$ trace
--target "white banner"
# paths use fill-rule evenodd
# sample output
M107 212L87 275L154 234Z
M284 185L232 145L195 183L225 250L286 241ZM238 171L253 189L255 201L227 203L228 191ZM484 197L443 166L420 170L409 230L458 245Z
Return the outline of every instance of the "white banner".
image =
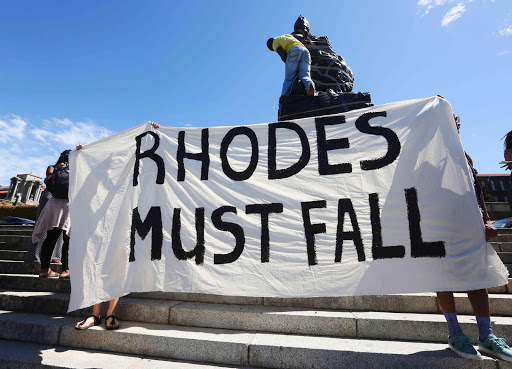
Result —
M71 215L70 267L72 289L70 311L133 292L156 291L207 293L220 295L300 297L385 294L413 292L462 291L506 284L508 273L490 245L485 242L483 225L468 167L448 102L437 97L381 105L337 115L247 126L204 128L154 128L145 124L88 145L71 155L70 211Z

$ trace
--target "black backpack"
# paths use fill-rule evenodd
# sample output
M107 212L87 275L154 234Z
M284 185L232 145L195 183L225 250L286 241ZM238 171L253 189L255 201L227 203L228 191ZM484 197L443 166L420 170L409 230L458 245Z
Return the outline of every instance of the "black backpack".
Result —
M69 183L69 168L66 166L64 166L59 169L56 169L53 173L51 178L47 182L47 187L53 197L60 199L68 199Z

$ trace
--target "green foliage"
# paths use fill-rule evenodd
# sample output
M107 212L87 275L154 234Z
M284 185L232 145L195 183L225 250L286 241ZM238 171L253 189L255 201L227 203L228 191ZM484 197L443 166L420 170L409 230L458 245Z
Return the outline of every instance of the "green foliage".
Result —
M16 206L4 205L0 205L0 217L11 216L24 218L34 220L36 219L37 211L37 205L20 205Z

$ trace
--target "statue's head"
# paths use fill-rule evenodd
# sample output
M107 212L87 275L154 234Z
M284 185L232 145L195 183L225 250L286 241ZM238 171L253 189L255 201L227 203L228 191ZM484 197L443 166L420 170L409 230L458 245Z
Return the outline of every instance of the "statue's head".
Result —
M294 25L294 33L298 33L302 34L305 39L309 33L310 29L310 27L309 23L305 17L301 16L299 16Z

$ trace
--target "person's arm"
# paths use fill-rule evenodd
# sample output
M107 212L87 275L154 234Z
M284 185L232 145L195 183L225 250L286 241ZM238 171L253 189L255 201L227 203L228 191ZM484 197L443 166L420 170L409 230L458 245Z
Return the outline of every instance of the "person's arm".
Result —
M497 237L497 230L492 223L489 216L486 208L482 189L477 179L476 174L471 157L466 153L465 153L467 161L472 173L474 186L475 191L478 204L482 214L482 219L484 224L485 234L485 238L487 242L491 238Z
M276 51L279 55L281 57L282 61L286 63L287 54L285 50L280 46L278 46L276 50Z
M504 153L504 157L505 161L512 161L512 149L505 149ZM512 170L512 163L509 163L506 165L508 170Z
M46 176L44 180L44 183L47 184L47 182L51 177L52 176L54 171L54 167L52 166L48 166L46 172Z

